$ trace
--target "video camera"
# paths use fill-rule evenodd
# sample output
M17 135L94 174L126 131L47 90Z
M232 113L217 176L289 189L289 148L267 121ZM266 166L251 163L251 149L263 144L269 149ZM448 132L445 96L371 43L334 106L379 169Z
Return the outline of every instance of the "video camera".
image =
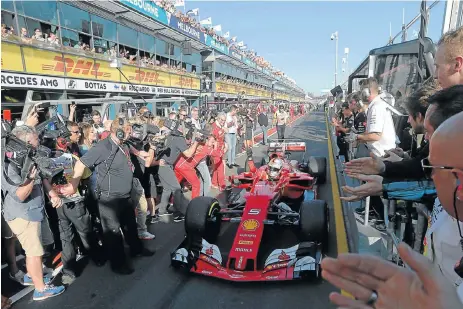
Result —
M150 124L134 124L132 127L132 131L131 135L127 141L127 143L135 148L135 149L140 150L149 144L153 144L158 148L158 139L156 135L161 131L157 126Z
M42 145L36 148L12 135L10 130L12 126L7 126L2 119L2 139L5 138L5 142L4 149L2 149L2 153L4 153L3 159L7 162L13 165L21 171L20 173L21 181L20 183L14 183L8 176L4 169L4 176L11 185L18 186L23 184L26 180L33 167L36 166L39 174L42 178L52 178L60 174L64 171L63 167L58 165L50 157L52 153L51 149Z

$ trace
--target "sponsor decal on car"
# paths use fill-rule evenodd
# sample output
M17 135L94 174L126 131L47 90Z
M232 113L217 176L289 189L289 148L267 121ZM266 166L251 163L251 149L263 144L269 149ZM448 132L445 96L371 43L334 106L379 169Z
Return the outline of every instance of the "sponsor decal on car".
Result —
M212 246L210 247L205 251L207 255L213 255L214 253L213 247Z
M243 257L241 256L238 261L237 267L239 270L242 266L243 261Z
M279 254L278 258L280 261L285 261L290 259L290 256L287 254L282 250L280 256Z
M218 267L219 265L220 267L220 263L214 259L213 259L208 256L202 254L200 258L206 262Z
M275 280L279 278L278 276L266 276L265 279L271 280Z
M252 252L252 249L250 248L235 248L235 251L238 252L244 252L248 253Z
M243 245L252 245L253 243L253 241L241 240L239 240L238 244Z
M202 272L201 270L201 273L207 275L211 275L212 273L212 272L207 270L203 270Z
M239 234L239 237L244 238L255 238L258 237L254 234Z
M250 211L248 213L251 215L258 215L260 213L260 209L250 209Z
M247 231L255 231L260 225L258 221L254 219L248 219L244 221L243 220L242 225L243 229Z
M245 275L237 274L230 274L230 276L229 274L230 278L235 278L236 279L245 277L243 276Z
M278 263L266 266L264 270L264 272L265 272L281 268L284 268L288 266L288 262L283 262L285 263Z

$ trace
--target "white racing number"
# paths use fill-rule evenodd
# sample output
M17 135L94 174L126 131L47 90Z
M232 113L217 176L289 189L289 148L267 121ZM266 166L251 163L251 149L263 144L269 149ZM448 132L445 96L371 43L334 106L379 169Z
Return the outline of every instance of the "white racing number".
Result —
M253 215L258 215L260 213L260 209L250 209L248 213L248 214Z

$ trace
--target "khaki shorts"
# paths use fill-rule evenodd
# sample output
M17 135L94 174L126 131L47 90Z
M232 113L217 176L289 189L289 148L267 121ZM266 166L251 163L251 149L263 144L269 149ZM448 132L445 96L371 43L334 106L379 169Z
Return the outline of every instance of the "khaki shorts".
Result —
M48 220L45 216L41 222L37 222L29 221L19 218L17 218L11 221L8 221L8 224L13 232L17 237L27 256L43 256L44 252L43 245L49 245L54 242L52 233L49 227Z

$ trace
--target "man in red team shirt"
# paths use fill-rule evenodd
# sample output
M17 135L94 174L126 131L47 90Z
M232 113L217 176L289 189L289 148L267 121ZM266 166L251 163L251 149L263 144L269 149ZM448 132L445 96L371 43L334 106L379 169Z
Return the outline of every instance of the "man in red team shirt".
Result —
M220 158L223 156L223 152L217 148L216 137L210 133L207 134L204 130L203 133L206 139L205 143L200 143L195 153L192 157L188 158L181 156L177 161L174 168L175 174L179 183L184 179L189 182L192 187L192 192L191 199L199 196L201 192L201 182L198 177L196 173L196 167L206 156L211 156L214 162L216 158Z
M224 153L226 153L228 149L227 145L225 142L225 134L227 129L225 124L226 122L226 113L221 113L217 116L217 120L212 124L212 133L215 137L217 142L217 148ZM212 183L213 187L219 188L221 189L225 187L225 170L224 163L222 157L217 157L219 158L214 158L214 168L212 178Z

